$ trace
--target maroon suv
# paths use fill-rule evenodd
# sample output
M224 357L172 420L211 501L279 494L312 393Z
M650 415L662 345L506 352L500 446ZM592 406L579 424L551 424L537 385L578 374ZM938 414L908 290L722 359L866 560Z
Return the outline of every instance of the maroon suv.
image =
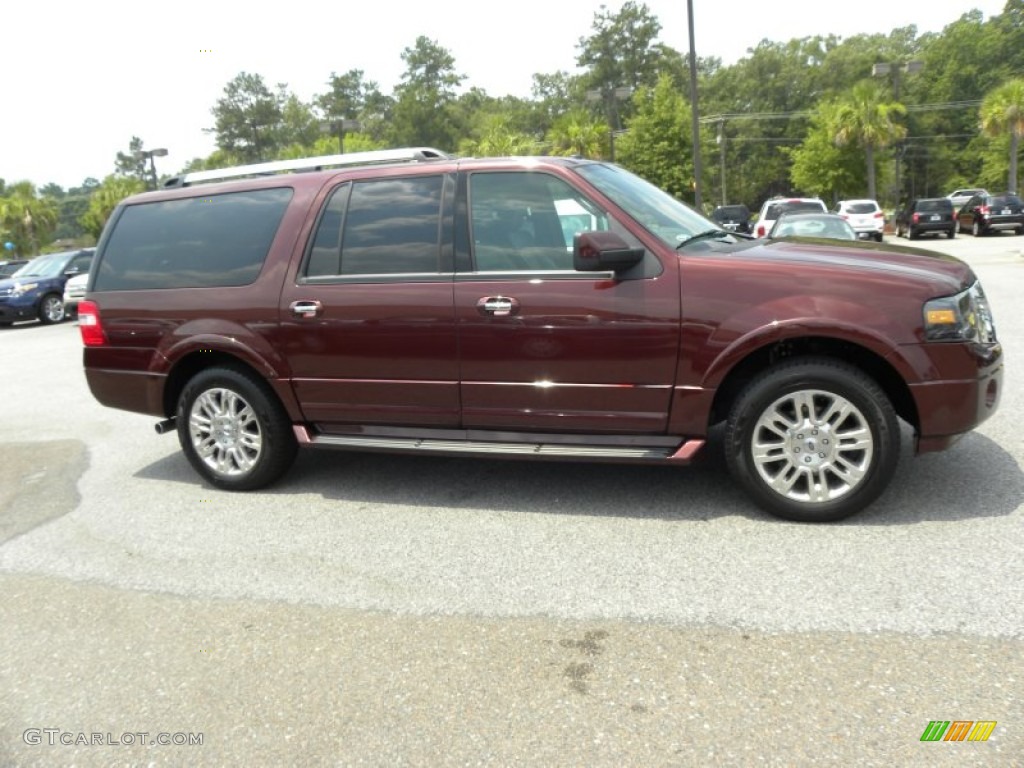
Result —
M434 150L390 150L187 174L163 189L129 198L118 207L103 233L80 311L86 380L101 404L159 417L158 432L176 428L183 451L200 475L218 488L244 490L265 486L286 472L299 446L546 459L687 464L704 445L711 426L723 421L727 466L759 505L779 516L806 521L838 520L875 500L892 477L899 453L899 417L916 429L918 452L944 449L995 411L1001 390L1002 354L982 287L966 263L926 251L867 243L765 242L729 232L617 165L570 158L455 159Z

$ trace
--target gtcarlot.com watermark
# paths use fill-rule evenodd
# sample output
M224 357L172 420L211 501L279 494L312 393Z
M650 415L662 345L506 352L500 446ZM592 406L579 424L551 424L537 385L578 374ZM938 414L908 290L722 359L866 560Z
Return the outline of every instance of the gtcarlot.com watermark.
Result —
M71 746L203 746L204 736L203 732L170 732L126 731L116 734L109 732L95 732L71 731L58 728L27 728L21 736L26 745Z

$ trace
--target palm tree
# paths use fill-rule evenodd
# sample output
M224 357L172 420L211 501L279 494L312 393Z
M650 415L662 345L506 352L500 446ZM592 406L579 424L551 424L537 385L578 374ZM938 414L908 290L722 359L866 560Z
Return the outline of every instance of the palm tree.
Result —
M584 110L575 110L561 116L548 132L548 139L553 144L552 154L568 155L577 155L587 158L600 158L610 135L610 127L601 121L595 121Z
M994 137L998 137L1006 133L1010 135L1010 147L1008 191L1017 192L1017 174L1020 140L1024 132L1024 79L1016 78L1006 82L986 95L980 109L980 128L984 134Z
M106 177L101 185L93 191L89 199L89 206L86 212L80 217L79 222L89 234L98 239L102 232L107 220L118 204L126 197L144 191L146 185L139 178L111 175Z
M888 101L884 87L870 81L861 81L833 105L830 116L831 128L836 146L856 145L864 148L867 163L868 197L877 200L876 187L875 150L885 148L906 136L906 127L895 121L896 117L906 115L906 109L902 103Z
M28 181L21 181L6 188L6 194L0 201L0 229L8 233L18 255L37 255L40 246L49 242L56 227L59 216L57 203L51 198L39 197L33 184Z

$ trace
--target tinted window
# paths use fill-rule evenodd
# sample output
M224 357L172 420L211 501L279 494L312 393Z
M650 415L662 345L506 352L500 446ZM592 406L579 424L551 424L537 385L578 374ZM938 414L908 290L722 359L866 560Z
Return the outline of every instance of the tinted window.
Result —
M805 211L810 212L819 212L825 210L823 204L816 202L804 202L789 202L782 204L782 210L786 212L801 212Z
M343 220L341 248L340 275L366 275L404 273L435 273L439 271L441 209L444 176L437 175L400 179L388 179L360 182L353 185ZM341 218L342 204L334 201L345 192L335 192L321 222L314 247L329 241Z
M1001 195L999 196L993 196L990 202L990 206L999 208L1004 207L1018 207L1021 205L1021 201L1019 197L1015 195Z
M920 212L948 212L952 210L952 204L950 200L945 197L940 199L929 199L917 201L916 210Z
M825 212L824 204L817 202L795 201L786 201L769 205L764 218L767 220L774 220L779 218L783 213L806 212Z
M846 212L853 214L867 214L876 212L879 209L877 205L873 203L855 203L846 205Z
M251 283L258 275L292 194L291 188L275 188L125 206L117 220L104 248L95 282L95 290L113 290L236 286Z
M470 178L470 205L474 258L477 271L568 270L573 270L572 244L575 234L585 231L609 229L609 220L604 212L564 181L548 174L525 172L474 173Z
M746 221L750 217L749 210L744 206L724 206L716 209L713 214L713 218L718 221Z
M93 253L87 253L74 257L63 270L65 273L70 272L77 274L87 273L89 271L93 257Z

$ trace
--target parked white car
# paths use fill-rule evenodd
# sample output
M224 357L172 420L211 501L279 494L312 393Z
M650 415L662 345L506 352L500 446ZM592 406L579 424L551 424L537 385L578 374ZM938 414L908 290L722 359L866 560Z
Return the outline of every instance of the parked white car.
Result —
M80 301L84 299L89 274L86 272L70 278L66 281L64 289L63 298L64 312L66 318L74 317L77 313L77 308Z
M764 202L758 216L754 230L755 236L759 238L766 237L779 217L784 213L811 212L827 213L827 208L824 202L819 198L791 198L777 197Z
M846 220L861 239L873 239L879 242L883 240L885 217L884 213L877 201L870 199L839 200L833 212Z

